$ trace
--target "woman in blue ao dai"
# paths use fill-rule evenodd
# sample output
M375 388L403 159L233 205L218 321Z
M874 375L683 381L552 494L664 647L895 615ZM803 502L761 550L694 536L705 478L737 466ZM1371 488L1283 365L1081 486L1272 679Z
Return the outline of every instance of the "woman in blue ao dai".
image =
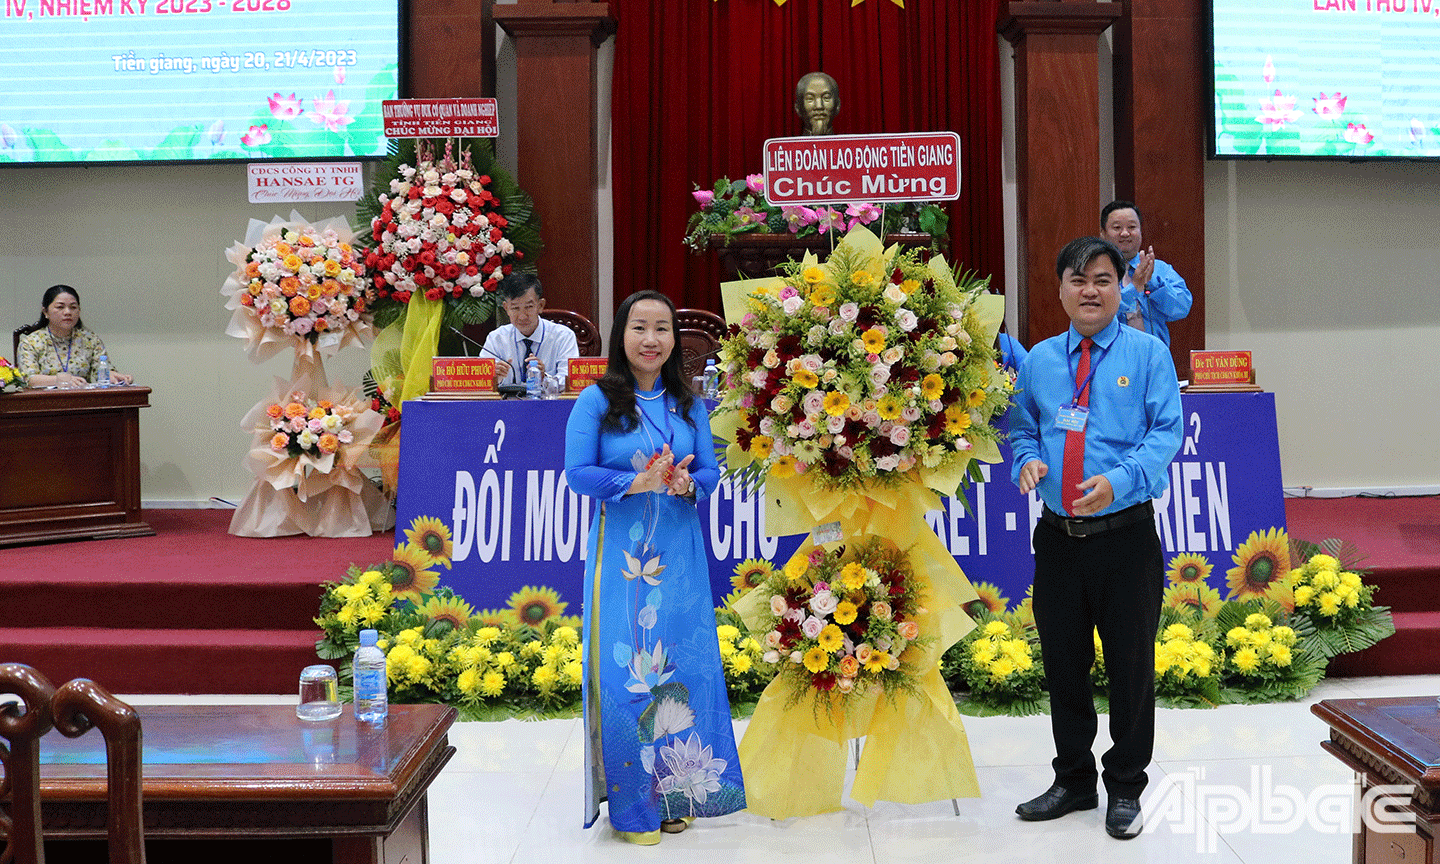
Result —
M658 842L661 831L677 833L696 817L717 816L745 809L745 797L716 635L706 556L695 501L712 493L720 480L706 408L687 388L675 342L673 305L662 293L647 291L630 296L619 308L611 333L607 376L581 393L567 423L566 476L569 487L598 500L589 534L584 602L584 720L586 732L586 827L597 819L601 800L607 801L610 823L626 840L646 845Z

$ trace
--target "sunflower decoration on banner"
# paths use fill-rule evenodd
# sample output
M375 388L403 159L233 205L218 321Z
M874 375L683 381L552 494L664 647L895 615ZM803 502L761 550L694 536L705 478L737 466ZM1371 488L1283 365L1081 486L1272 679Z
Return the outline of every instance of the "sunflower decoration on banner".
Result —
M235 267L220 290L233 314L225 333L247 340L246 350L253 362L263 362L289 347L296 351L296 368L292 385L314 389L325 384L321 358L333 355L348 345L368 345L373 336L371 310L375 295L364 261L352 243L352 231L347 221L338 217L311 225L296 211L287 219L276 216L268 223L252 219L244 239L229 247L225 256Z
M454 330L495 319L498 304L496 290L499 281L516 270L531 270L542 246L532 201L495 160L491 143L485 139L447 140L438 156L431 140L392 140L389 162L379 170L374 190L357 205L358 214L370 224L363 257L374 278L376 327L396 330L398 337L377 345L372 364L376 380L397 375L402 382L400 402L428 391L430 360L439 353L460 353Z
M1248 600L1271 600L1281 605L1288 612L1294 608L1294 601L1289 582L1286 578L1291 566L1288 536L1283 528L1273 527L1266 530L1254 530L1231 557L1235 565L1227 571L1227 583L1230 589L1227 599L1234 599L1242 602Z
M848 738L868 736L851 794L867 806L879 799L915 802L978 795L963 726L938 668L941 655L975 626L963 608L979 597L923 516L941 506L940 495L961 496L978 459L999 462L998 433L989 420L1008 405L1012 384L996 365L995 342L1004 300L983 293L988 281L956 276L943 259L884 245L866 227L856 225L823 263L814 256L782 267L778 278L722 285L727 317L735 326L720 350L727 391L711 422L718 438L726 440L727 473L740 485L765 483L766 525L776 535L812 533L781 571L812 567L811 556L855 556L880 537L894 550L915 599L915 614L905 621L925 638L906 641L898 662L909 686L865 686L826 665L819 673L818 647L838 663L834 634L799 652L804 698L796 701L796 677L781 675L763 693L740 749L751 810L776 818L839 810ZM754 636L781 631L767 626L773 594L762 585L733 604ZM813 769L802 777L768 757L785 751ZM926 767L898 776L885 768L902 751L908 763ZM863 596L851 600L859 617L874 621L874 601ZM813 578L811 591L805 621L818 616Z

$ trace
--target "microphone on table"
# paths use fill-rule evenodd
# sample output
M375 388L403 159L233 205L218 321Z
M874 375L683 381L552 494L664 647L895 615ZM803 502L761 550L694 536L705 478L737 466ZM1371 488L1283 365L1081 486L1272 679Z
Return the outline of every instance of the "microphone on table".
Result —
M501 384L497 383L496 391L504 398L522 398L529 392L527 387L524 383L514 384ZM477 347L482 351L502 362L509 363L494 352L467 335L461 330L451 325L446 325L449 329L466 342Z

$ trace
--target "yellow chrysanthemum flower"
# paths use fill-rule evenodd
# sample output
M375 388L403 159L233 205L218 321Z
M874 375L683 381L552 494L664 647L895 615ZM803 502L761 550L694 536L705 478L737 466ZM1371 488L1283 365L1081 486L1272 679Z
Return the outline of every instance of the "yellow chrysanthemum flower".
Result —
M717 635L720 640L733 643L740 635L739 629L732 625L728 624L717 625Z
M886 394L876 403L876 410L880 417L885 420L893 420L899 417L903 408L899 400L890 394Z
M803 664L807 670L814 674L824 671L828 667L829 661L829 654L817 645L809 649L803 656Z
M1338 569L1339 565L1339 561L1335 558L1327 554L1318 554L1311 557L1307 563L1314 566L1319 569Z
M578 686L581 684L583 675L583 666L580 660L571 660L564 665L563 672L563 682L570 686Z
M791 377L795 383L807 389L812 389L819 385L819 380L818 375L803 367L797 369Z
M572 646L579 644L579 635L575 628L568 626L562 626L555 629L551 636L552 641L562 645Z
M850 591L857 590L864 585L866 578L866 569L857 562L848 562L841 570L838 580L845 590Z
M925 376L921 382L921 389L922 397L927 400L934 400L938 399L943 395L944 389L944 379L939 374L931 373Z
M498 668L503 669L508 669L517 663L514 655L508 651L503 651L495 654L495 663Z
M505 677L501 672L492 670L482 674L479 688L480 694L485 697L495 697L502 693L506 683Z
M751 657L744 653L737 653L730 658L729 663L731 670L738 674L743 674L749 671L753 668L753 661Z
M998 680L1004 679L1008 677L1016 671L1015 663L1008 657L1002 656L994 661L989 667L989 671L993 679Z
M792 582L799 582L804 576L808 568L808 560L803 556L795 556L790 559L783 568L783 572L786 578Z
M884 334L875 328L870 328L863 332L860 338L867 352L877 354L882 352L886 346L886 340Z
M733 642L727 640L723 640L718 643L719 653L722 659L731 656L736 652L736 648Z
M1191 628L1182 623L1176 623L1169 626L1163 631L1162 638L1167 640L1174 639L1183 639L1187 640L1192 639L1194 634Z
M1010 632L1009 626L1001 621L990 621L985 624L983 632L985 636L994 637L1005 635Z
M467 695L474 695L479 691L481 682L481 673L472 667L464 670L457 676L456 683L457 688L463 693Z
M1246 617L1244 624L1247 628L1255 630L1271 627L1271 619L1267 616L1261 613L1252 613Z
M827 394L824 400L823 406L826 414L830 416L840 416L845 414L850 405L850 401L847 395L842 392L836 391Z
M1338 613L1341 603L1340 597L1332 592L1327 592L1319 595L1319 609L1321 613L1327 616L1333 616Z
M556 684L558 677L556 670L549 666L542 665L536 668L532 676L532 682L543 691L551 689Z
M1269 651L1270 657L1276 666L1285 667L1290 665L1292 661L1292 655L1290 647L1282 644L1271 644Z
M1233 655L1232 660L1237 669L1246 674L1251 674L1258 668L1260 661L1258 652L1253 647L1246 647L1239 650Z
M976 662L982 666L990 661L998 652L998 648L995 642L987 639L982 639L974 642L971 649L972 657Z
M843 647L843 634L839 627L833 623L824 627L817 638L817 645L829 653L835 653Z
M1315 594L1315 589L1309 585L1302 585L1294 589L1294 599L1297 607L1303 607L1309 605Z

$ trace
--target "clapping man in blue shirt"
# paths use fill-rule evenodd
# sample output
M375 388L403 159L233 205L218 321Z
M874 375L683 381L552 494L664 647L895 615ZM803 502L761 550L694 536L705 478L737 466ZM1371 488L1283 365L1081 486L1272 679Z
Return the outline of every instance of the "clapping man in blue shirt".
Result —
M1141 833L1140 796L1146 786L1154 739L1154 648L1165 570L1151 502L1167 488L1167 469L1182 443L1182 414L1175 371L1168 348L1155 337L1123 324L1117 315L1125 263L1120 250L1100 237L1072 240L1056 259L1060 301L1072 324L1065 333L1037 343L1019 368L1016 403L1009 413L1013 451L1012 477L1023 494L1036 490L1045 505L1033 535L1035 567L1033 608L1051 700L1055 782L1045 793L1016 807L1021 819L1039 821L1098 807L1096 762L1091 751L1098 725L1089 682L1094 653L1092 630L1098 630L1110 680L1110 748L1101 759L1108 800L1105 827L1110 836L1126 840Z
M1184 280L1172 266L1155 257L1153 247L1143 247L1142 218L1138 207L1133 202L1118 200L1110 202L1101 212L1101 236L1116 246L1129 264L1121 270L1120 310L1123 322L1157 337L1168 347L1171 342L1168 322L1184 319L1192 308L1193 298Z

